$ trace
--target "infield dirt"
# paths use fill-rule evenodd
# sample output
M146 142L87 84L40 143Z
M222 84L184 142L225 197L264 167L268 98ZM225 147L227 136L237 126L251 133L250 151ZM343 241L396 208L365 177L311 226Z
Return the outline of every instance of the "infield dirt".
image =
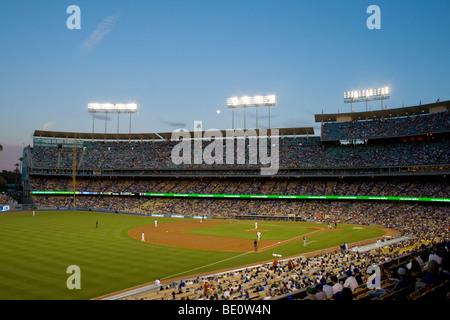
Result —
M141 240L142 231L145 233L145 242L162 245L192 249L219 251L246 252L254 250L254 239L245 239L204 235L184 232L187 230L230 223L229 221L217 220L208 220L201 223L198 221L183 221L160 224L156 227L154 224L144 225L129 230L129 235L136 239ZM329 229L321 227L309 228L312 232L287 240L262 240L258 241L258 251L262 251L270 249L276 246L300 239L304 236L308 237L313 234L320 232L333 232L340 229ZM256 240L256 232L259 231L264 235L265 229L247 229L246 232L254 232Z

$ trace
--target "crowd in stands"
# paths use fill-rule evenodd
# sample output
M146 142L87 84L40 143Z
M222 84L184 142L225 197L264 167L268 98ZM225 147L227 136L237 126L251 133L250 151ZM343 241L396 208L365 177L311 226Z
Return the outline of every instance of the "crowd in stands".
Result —
M394 142L383 144L324 146L318 137L300 138L284 137L279 140L279 147L273 150L279 152L279 167L292 169L329 168L407 166L450 164L450 155L449 140L438 140L407 142ZM85 146L76 151L76 165L78 169L90 170L125 169L148 170L187 169L215 169L220 168L247 169L269 166L268 164L262 165L259 159L256 163L250 163L249 152L249 147L251 143L247 138L245 149L245 164L227 163L226 158L226 143L221 143L223 158L221 164L216 163L206 164L204 160L199 164L194 163L194 145L192 141L190 164L185 163L175 164L172 160L172 150L178 142L170 141L116 142L84 141ZM34 146L31 152L34 168L73 169L73 150L69 148ZM202 141L203 150L212 143L209 141ZM269 139L268 154L272 152L272 146ZM237 146L233 152L237 154Z
M328 300L345 301L352 300L391 299L395 300L416 299L430 296L434 299L448 299L450 272L449 267L450 241L442 237L432 239L435 241L417 240L400 241L395 247L388 246L360 253L356 251L333 251L277 261L276 257L273 262L235 270L163 284L157 279L155 289L129 297L126 299L153 300L255 300L263 299ZM379 285L375 281L373 273L368 268L373 265L379 266Z
M123 196L118 195L104 196L77 195L76 206L142 213L151 213L167 215L174 214L182 214L188 216L203 215L211 217L229 218L238 215L250 215L280 217L295 217L299 220L310 220L319 215L324 219L331 217L336 220L366 225L376 223L398 230L405 234L421 234L426 226L433 222L432 228L440 231L440 226L447 226L448 208L447 203L370 201L352 200L341 201L319 200L246 199L177 198L169 197ZM425 182L418 180L369 179L359 180L306 180L284 179L144 179L138 180L119 178L115 179L78 179L76 189L80 191L147 193L218 194L267 195L300 195L393 196L450 198L450 187L445 180L438 179ZM35 177L32 181L33 190L46 191L65 191L72 190L72 180L63 178L42 178ZM73 206L73 198L68 196L35 195L34 200L37 205L42 207L63 206ZM428 220L432 222L421 223Z
M430 114L422 115L413 115L406 117L396 118L380 119L361 121L324 123L323 127L322 136L323 140L343 140L360 139L381 138L401 136L412 136L423 135L431 133L450 132L450 111Z
M8 204L15 203L14 199L13 199L9 196L4 193L0 193L0 205L4 204Z
M277 199L238 199L182 198L134 196L98 196L78 195L75 204L80 207L125 211L146 214L152 213L165 215L178 214L189 216L202 215L213 217L229 218L238 215L250 215L280 217L294 217L298 220L310 220L319 215L324 218L331 217L335 220L361 224L380 223L387 227L396 229L405 234L420 234L427 224L421 222L431 219L436 225L432 227L440 230L439 225L445 226L448 218L448 207L446 203L410 202L363 201L357 200L338 201L322 200L297 200L293 201ZM136 179L82 179L77 181L77 190L84 191L151 193L247 194L280 195L338 195L427 197L450 198L450 186L441 180L423 182L415 180L408 181L392 180L314 180L300 181L289 179L154 179L137 180ZM35 177L32 181L33 190L46 191L63 191L72 190L71 179L41 178ZM33 200L39 207L61 207L73 205L73 198L68 196L36 195Z
M416 197L450 198L450 186L446 180L438 178L425 181L421 179L386 179L355 179L306 179L284 178L275 179L263 178L244 179L240 178L175 178L171 179L157 178L147 178L143 179L131 178L80 178L75 181L77 191L129 192L138 193L144 192L155 193L185 193L208 194L234 194L257 195L326 195L349 196L383 196ZM34 176L31 180L32 191L64 191L73 190L73 180L69 178Z

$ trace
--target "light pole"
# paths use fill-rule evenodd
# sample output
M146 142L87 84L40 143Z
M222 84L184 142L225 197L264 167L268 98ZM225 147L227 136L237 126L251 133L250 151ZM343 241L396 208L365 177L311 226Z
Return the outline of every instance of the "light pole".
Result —
M256 107L256 130L258 127L258 108L264 106L269 106L269 111L268 126L270 129L270 107L276 104L276 95L268 95L266 96L254 96L232 97L227 99L227 106L232 109L232 129L234 129L234 109L239 108L244 108L244 129L246 129L246 108L251 107Z
M131 113L137 113L137 104L135 103L122 104L102 103L88 103L88 112L93 114L93 134L94 132L94 123L95 113L105 113L105 135L107 132L107 119L108 113L117 113L118 115L117 129L117 133L119 133L119 121L120 113L130 113L129 133L131 133Z

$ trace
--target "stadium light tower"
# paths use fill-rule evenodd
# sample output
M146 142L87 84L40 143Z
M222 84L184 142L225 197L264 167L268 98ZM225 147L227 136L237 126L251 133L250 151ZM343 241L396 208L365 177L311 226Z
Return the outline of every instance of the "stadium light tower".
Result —
M88 103L88 112L93 114L93 134L94 132L94 125L95 113L102 113L106 114L105 123L105 135L107 131L107 113L118 113L117 133L119 133L119 118L121 113L126 113L130 114L129 133L131 133L131 116L133 113L137 113L137 103L118 104L106 103Z
M246 107L256 107L256 130L258 127L258 108L264 106L268 106L269 108L268 126L270 129L270 107L276 104L276 95L267 95L265 96L254 96L232 97L227 99L227 106L232 109L232 129L234 129L234 109L239 108L244 108L244 129L246 129Z
M386 87L372 89L360 90L348 91L344 92L344 103L351 103L351 110L352 108L352 104L356 102L361 102L366 101L366 112L367 110L367 101L376 100L380 100L381 104L381 109L383 109L383 100L390 98L390 89L387 85Z

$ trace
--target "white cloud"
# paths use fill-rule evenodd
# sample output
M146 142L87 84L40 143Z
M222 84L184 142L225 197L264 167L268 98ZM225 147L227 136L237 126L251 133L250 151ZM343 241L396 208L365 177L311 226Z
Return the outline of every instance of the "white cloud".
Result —
M43 127L43 130L48 130L49 128L50 127L56 123L52 122L47 122L49 123L45 123Z
M107 17L106 17L101 21L96 29L91 34L83 43L80 48L80 54L86 54L93 50L104 38L108 34L115 28L115 25L118 15L112 15Z

